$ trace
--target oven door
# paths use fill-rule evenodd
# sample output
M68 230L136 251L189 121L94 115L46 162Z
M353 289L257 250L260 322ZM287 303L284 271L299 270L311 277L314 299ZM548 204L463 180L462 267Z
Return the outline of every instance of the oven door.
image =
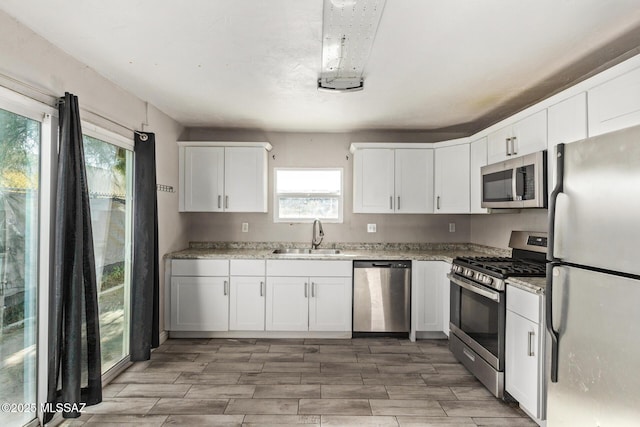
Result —
M451 320L450 327L452 332L463 342L473 350L497 371L503 371L504 363L504 341L506 306L504 293L488 288L456 275L449 274L451 290L450 313Z

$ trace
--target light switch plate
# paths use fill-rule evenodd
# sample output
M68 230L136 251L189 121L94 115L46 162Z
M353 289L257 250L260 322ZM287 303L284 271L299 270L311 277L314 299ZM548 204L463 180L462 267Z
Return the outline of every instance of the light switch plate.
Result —
M376 233L376 224L367 224L367 232L372 233Z
M242 225L242 232L244 232L245 233L249 231L249 223L245 222L243 222Z
M449 232L454 233L456 229L455 225L457 224L454 223L449 223Z

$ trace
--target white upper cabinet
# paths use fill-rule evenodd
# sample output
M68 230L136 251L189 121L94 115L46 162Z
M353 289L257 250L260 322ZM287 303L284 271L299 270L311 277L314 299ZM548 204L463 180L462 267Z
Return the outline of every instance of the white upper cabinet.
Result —
M488 164L491 164L506 160L511 157L515 157L547 149L547 113L546 108L523 119L489 134L488 137L487 158Z
M272 147L267 143L242 143L226 146L220 146L221 143L193 142L179 142L179 211L196 212L267 212L267 151Z
M435 148L435 187L434 196L435 213L469 213L470 203L469 195L470 177L469 162L470 150L469 143L437 148Z
M198 211L219 212L223 211L224 177L224 147L185 147L183 163L184 188L181 188L181 199L184 205L182 211Z
M555 185L556 167L555 150L555 146L560 143L568 143L587 138L587 96L586 92L582 92L549 107L548 112L548 191L550 195Z
M433 150L429 149L395 149L395 212L400 213L429 213L433 212L433 167L434 163L433 156Z
M425 148L364 148L354 150L354 202L353 209L354 213L433 213L433 150Z
M470 142L470 213L487 213L487 209L481 207L482 188L481 167L487 165L487 137Z
M594 136L632 126L640 124L640 68L635 68L588 91L588 120L589 136Z
M225 212L267 212L267 152L263 148L249 147L225 147L225 167L224 171L225 183Z
M364 149L355 151L354 156L354 171L353 175L354 187L354 192L353 209L354 213L390 213L394 212L394 198L395 194L394 183L394 173L395 169L394 154L394 150L390 149Z

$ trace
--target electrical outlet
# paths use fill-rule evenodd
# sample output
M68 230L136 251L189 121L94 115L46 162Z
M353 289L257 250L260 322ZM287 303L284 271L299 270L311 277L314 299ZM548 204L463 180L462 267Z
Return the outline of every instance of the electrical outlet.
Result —
M449 223L449 232L453 233L454 232L456 231L455 223Z
M245 222L243 222L242 225L242 232L244 232L245 233L249 231L249 223Z
M367 232L372 233L376 233L376 224L367 224Z

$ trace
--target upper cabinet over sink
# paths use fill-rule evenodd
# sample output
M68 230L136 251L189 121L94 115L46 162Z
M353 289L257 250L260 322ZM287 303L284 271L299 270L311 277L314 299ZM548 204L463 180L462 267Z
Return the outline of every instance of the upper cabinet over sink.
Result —
M204 142L179 142L179 210L183 212L267 212L267 186L268 182L267 159L267 152L272 146L268 143Z

